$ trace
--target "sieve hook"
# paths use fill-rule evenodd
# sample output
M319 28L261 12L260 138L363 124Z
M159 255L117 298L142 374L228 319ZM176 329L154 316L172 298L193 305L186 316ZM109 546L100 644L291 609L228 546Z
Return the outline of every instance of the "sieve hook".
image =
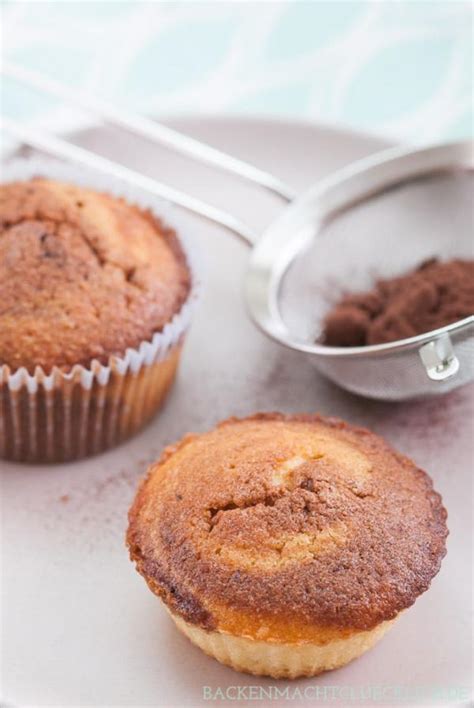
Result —
M432 381L443 381L456 375L460 368L460 363L455 354L453 346L449 334L444 335L425 344L419 350L419 354L427 375Z

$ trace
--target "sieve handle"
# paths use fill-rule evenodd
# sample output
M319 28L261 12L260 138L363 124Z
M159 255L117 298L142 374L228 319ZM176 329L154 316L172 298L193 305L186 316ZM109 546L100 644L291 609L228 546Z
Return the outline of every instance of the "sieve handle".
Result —
M177 152L191 157L199 162L219 168L266 189L286 201L292 201L296 195L290 187L269 173L246 162L143 116L137 115L90 95L74 90L39 73L29 70L10 62L3 62L0 69L3 74L12 78L33 88L56 96L67 103L77 106L89 112L93 111L99 118L128 131L152 141L166 146Z
M249 226L232 215L192 196L163 184L152 178L76 145L32 127L17 124L12 119L2 118L2 127L9 133L27 145L46 152L59 158L64 159L122 180L148 192L188 211L221 226L240 237L249 246L255 245L259 237Z

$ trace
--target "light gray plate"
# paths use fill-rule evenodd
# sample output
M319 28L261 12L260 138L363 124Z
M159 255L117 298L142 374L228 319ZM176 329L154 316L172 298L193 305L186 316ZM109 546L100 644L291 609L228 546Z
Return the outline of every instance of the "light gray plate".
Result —
M260 410L319 411L372 427L431 474L449 512L448 554L431 588L375 649L347 667L312 680L298 681L297 686L386 688L389 699L400 686L412 692L428 686L452 692L453 700L444 698L439 705L467 702L470 680L471 534L472 388L422 403L386 404L371 402L346 394L321 377L299 354L280 347L258 332L243 310L242 283L249 251L218 228L184 215L183 221L202 249L207 266L205 293L186 346L179 378L163 413L144 432L120 448L93 459L57 467L28 467L1 462L2 534L2 599L1 668L4 700L11 705L176 706L210 704L202 700L203 686L222 687L259 685L285 687L286 683L239 675L208 658L177 633L160 604L128 561L123 541L127 511L138 479L163 446L190 430L205 430L222 418ZM245 119L204 117L172 120L170 125L263 166L301 189L348 162L386 146L369 137L303 123ZM84 144L243 216L259 230L277 214L278 201L227 177L112 130L96 129L83 136ZM414 697L405 704L418 705ZM367 703L380 706L382 699Z

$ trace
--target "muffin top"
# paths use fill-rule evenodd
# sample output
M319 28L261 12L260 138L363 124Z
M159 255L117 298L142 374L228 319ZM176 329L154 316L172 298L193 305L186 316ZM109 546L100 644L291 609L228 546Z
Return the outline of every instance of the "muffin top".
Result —
M329 641L332 637L372 628L382 621L392 619L427 589L445 553L446 512L426 473L367 430L351 427L340 420L306 415L261 414L242 420L230 419L206 434L188 436L175 446L168 448L143 481L130 512L127 538L131 556L153 591L160 595L171 611L202 627L270 641Z
M55 366L67 369L76 364L89 365L93 358L105 363L111 355L123 355L128 347L135 348L165 326L180 309L190 290L190 276L185 257L174 232L164 226L150 213L112 196L42 178L0 185L0 364L7 364L12 370L25 366L31 373L38 364L48 371Z

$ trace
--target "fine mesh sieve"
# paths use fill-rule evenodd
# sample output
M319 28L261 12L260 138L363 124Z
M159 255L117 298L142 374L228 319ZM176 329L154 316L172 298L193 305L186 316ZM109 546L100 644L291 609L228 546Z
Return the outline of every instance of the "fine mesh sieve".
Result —
M58 138L4 119L3 127L29 145L124 180L225 227L242 238L252 249L245 285L246 302L252 319L266 334L282 344L309 357L319 371L345 389L370 397L394 401L446 392L474 379L474 315L436 331L388 344L343 348L325 346L319 342L324 314L343 292L369 289L374 280L404 273L428 258L472 258L472 170L474 163L472 142L456 143L417 150L395 148L356 163L318 184L290 203L260 237L234 216L150 178ZM268 173L144 118L124 113L91 97L81 96L38 75L9 65L1 70L24 82L92 110L114 124L244 178L289 201L293 190Z
M377 279L401 275L428 259L473 258L472 168L473 162L472 145L467 142L418 150L392 150L349 167L314 188L294 202L279 221L270 227L254 248L246 284L247 301L254 320L271 336L287 346L306 353L319 371L346 389L373 398L400 400L446 392L474 379L474 316L435 331L389 344L344 348L326 346L320 343L323 317L344 293L368 290Z

